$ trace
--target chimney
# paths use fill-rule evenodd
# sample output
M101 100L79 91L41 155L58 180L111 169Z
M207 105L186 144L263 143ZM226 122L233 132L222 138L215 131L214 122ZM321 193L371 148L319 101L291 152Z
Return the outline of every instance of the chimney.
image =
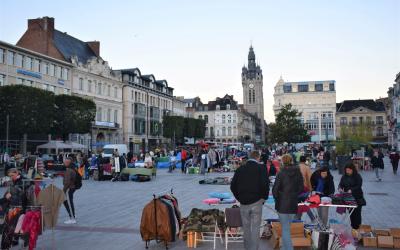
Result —
M86 42L86 43L91 49L97 57L100 57L100 42L98 41L88 41L90 42Z
M53 33L54 29L54 18L45 16L47 17L33 19L29 19L28 22L28 30L37 29L38 29L42 30L46 32Z

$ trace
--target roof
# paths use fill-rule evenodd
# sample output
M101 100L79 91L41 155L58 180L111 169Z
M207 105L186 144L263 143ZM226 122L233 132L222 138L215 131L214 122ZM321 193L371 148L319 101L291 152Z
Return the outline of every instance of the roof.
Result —
M373 111L379 112L383 112L385 111L385 107L383 103L381 102L377 102L372 99L367 99L363 100L346 100L341 103L337 103L337 112L349 112L357 108L362 107L366 108Z
M71 61L71 57L73 56L77 56L79 62L86 63L89 59L93 57L97 57L95 53L92 50L87 43L80 40L71 36L66 33L61 32L57 30L54 30L54 35L53 37L54 43L56 47L60 52L66 60Z
M334 83L337 81L333 80L326 80L324 81L309 81L293 82L285 82L283 83L289 85L291 84L295 84L302 85L302 84L306 85L312 83L318 84L322 84L326 82L330 83Z

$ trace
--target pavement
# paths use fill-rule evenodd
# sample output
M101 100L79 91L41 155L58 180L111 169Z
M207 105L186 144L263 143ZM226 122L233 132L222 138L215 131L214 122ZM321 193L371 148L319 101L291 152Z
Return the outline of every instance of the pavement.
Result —
M162 169L157 172L157 177L149 182L138 183L136 182L84 181L82 188L75 193L75 202L78 224L71 226L64 225L63 221L67 219L67 214L63 205L61 208L57 228L53 231L48 229L38 238L37 249L78 250L120 250L145 249L145 244L140 237L140 220L143 207L151 200L153 194L172 189L174 194L178 198L181 211L184 216L188 216L192 208L199 208L206 209L211 207L200 202L207 197L208 192L216 191L221 192L229 192L229 185L201 185L197 182L205 177L201 176L181 174L177 169L173 174ZM400 198L400 175L394 177L388 159L385 159L385 168L382 182L376 182L373 171L365 171L361 172L364 181L363 185L367 206L363 208L362 214L363 218L363 224L369 224L376 228L400 227L400 211L398 206ZM170 249L178 250L187 248L184 241L178 241L170 244ZM265 206L263 212L263 218L277 218L276 214L272 210ZM166 249L163 245L151 241L149 249ZM232 176L234 173L212 173L207 177L226 176ZM270 241L262 240L262 249L272 249ZM203 243L198 246L199 249L212 249L212 243ZM234 243L228 249L243 249L242 243ZM335 186L339 184L340 176L334 170ZM55 180L57 186L62 187L62 177ZM216 249L224 249L223 244L218 244ZM0 192L4 194L4 187ZM336 216L332 210L331 215Z

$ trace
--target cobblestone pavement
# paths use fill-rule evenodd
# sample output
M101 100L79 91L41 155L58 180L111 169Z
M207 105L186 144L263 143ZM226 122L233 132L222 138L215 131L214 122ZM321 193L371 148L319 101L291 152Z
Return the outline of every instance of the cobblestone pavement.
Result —
M197 175L184 175L177 171L172 174L160 169L156 178L150 182L138 183L134 182L84 181L83 187L75 193L75 201L78 224L71 226L64 226L62 222L68 218L65 209L61 207L57 229L53 231L47 230L38 240L37 249L80 250L88 249L105 250L116 249L120 250L145 249L145 245L141 238L139 228L142 209L152 198L152 194L173 188L175 194L179 200L182 213L186 217L194 207L208 209L207 205L201 203L203 199L207 198L207 193L213 191L229 192L229 186L223 185L199 185L198 181L205 177ZM398 206L400 198L400 176L393 176L390 164L386 158L382 182L376 182L372 171L362 172L364 182L363 186L367 202L367 206L363 210L363 223L372 225L377 228L400 227L400 211ZM170 245L170 249L186 249L185 243L178 241ZM263 218L274 218L277 216L265 206ZM149 249L165 249L162 245L152 242ZM261 249L271 249L269 241L263 241ZM212 249L212 245L207 242L198 247L204 249ZM236 243L229 249L243 249L242 243ZM220 174L216 173L209 176L232 176L232 173ZM334 171L335 185L339 183L339 175ZM56 180L57 186L61 187L62 178ZM223 245L218 245L218 249L224 249Z

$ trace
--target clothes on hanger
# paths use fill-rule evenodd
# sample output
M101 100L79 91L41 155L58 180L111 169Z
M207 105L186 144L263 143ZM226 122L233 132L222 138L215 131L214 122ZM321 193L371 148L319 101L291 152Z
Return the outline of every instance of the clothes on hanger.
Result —
M63 191L54 185L50 184L44 189L40 192L37 201L38 204L43 206L43 213L44 227L47 228L53 228L56 226L58 218L59 212L59 210L65 199L65 196Z

